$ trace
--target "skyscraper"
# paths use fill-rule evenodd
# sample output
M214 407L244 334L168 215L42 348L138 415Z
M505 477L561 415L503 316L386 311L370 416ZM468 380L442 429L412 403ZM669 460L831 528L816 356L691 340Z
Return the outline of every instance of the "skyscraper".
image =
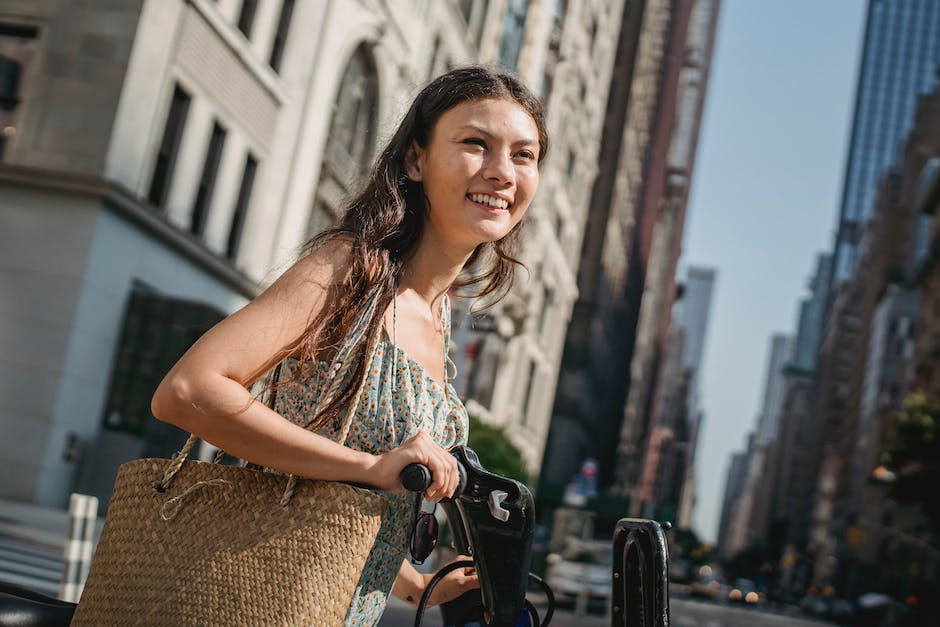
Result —
M940 3L935 0L869 0L863 56L859 74L849 156L847 161L835 247L834 282L843 281L851 271L864 222L872 213L874 200L879 181L887 168L895 161L901 142L912 125L918 96L931 90L937 79L938 64L940 60Z

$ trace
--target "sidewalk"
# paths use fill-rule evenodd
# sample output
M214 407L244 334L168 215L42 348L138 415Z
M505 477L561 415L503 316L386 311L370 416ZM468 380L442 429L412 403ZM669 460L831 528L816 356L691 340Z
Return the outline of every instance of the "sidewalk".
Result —
M42 507L31 504L0 500L0 580L21 585L54 596L58 596L63 570L63 551L69 528L69 511ZM102 521L99 519L95 538L100 532Z

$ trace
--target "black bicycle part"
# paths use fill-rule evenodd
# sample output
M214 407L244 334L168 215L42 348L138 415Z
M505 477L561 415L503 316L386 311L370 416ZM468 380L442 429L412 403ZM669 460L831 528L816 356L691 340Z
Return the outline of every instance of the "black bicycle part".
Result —
M668 552L664 531L672 527L670 523L659 523L653 520L624 518L618 521L615 529L613 552L612 627L669 627Z
M415 627L420 627L427 604L434 589L447 574L459 568L473 568L475 563L471 560L460 560L462 561L453 562L442 567L432 578L428 583L417 607L415 623Z
M529 614L529 627L543 627L539 620L539 616L537 610L534 605L527 598L524 603L525 609Z
M525 607L525 595L531 562L531 546L534 533L534 499L526 486L514 480L486 471L473 451L466 447L456 447L451 450L462 473L460 486L453 497L440 502L448 521L457 554L473 556L481 587L440 606L444 624L460 625L470 622L479 622L492 627L515 627ZM424 491L430 483L430 472L410 464L400 475L403 485L411 491ZM423 605L419 603L419 613L423 615Z
M425 465L418 463L412 463L404 467L400 473L400 480L405 489L412 492L425 492L432 482L431 470ZM458 473L459 479L457 488L451 498L455 498L461 494L465 488L467 481L466 469L462 465L458 464Z
M458 498L440 502L448 519L457 553L473 557L481 585L480 591L467 593L440 607L445 624L461 624L474 615L491 627L514 627L522 613L532 557L531 548L535 525L534 499L526 486L520 482L489 472L482 467L475 452L466 447L456 447L451 452L467 471L467 485Z
M70 625L77 604L60 600L14 584L0 581L0 627L61 627Z
M554 612L555 602L554 594L549 585L543 579L532 573L529 573L529 581L536 584L545 592L547 600L547 610L544 621L541 625L541 627L548 627L549 624Z

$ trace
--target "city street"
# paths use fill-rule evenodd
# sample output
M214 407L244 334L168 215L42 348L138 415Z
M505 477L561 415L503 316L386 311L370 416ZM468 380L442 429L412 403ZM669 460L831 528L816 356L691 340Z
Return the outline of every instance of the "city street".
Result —
M671 602L671 624L677 627L750 627L759 624L763 627L810 627L830 624L813 620L794 614L783 614L726 605L673 598ZM389 603L388 609L380 622L380 627L407 627L413 625L415 611L393 597ZM604 617L596 615L580 616L564 610L558 610L552 619L551 625L557 627L606 627L609 623ZM439 615L433 608L426 613L422 626L435 627L440 626Z

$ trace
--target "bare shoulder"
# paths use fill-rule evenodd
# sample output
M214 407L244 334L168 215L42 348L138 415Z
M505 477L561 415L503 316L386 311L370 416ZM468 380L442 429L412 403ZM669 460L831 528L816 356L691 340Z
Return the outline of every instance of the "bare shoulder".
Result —
M255 299L254 303L266 305L287 301L298 305L316 308L317 303L323 298L330 288L342 283L349 270L352 244L350 239L337 237L326 242L301 258L283 273L268 289Z
M334 238L298 260L279 277L262 293L241 310L230 317L230 321L239 323L247 331L257 334L257 339L263 339L269 347L280 348L291 344L301 337L310 323L321 311L330 295L343 281L348 271L352 244L348 239Z

